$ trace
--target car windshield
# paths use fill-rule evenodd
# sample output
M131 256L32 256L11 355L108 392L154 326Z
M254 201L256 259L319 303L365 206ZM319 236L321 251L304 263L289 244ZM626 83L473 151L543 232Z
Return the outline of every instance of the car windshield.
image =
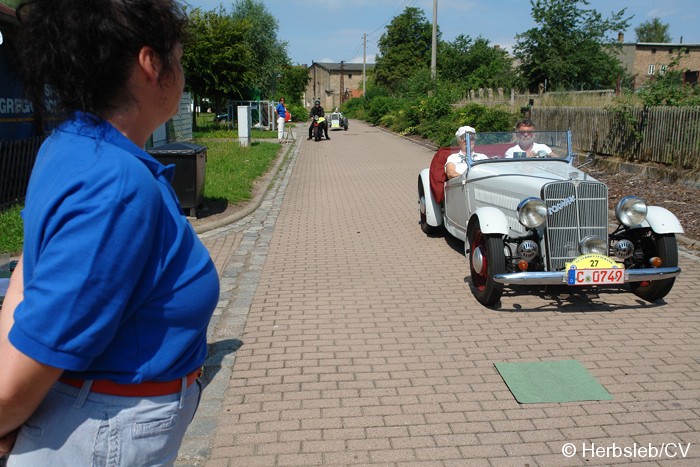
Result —
M465 148L471 163L505 161L527 161L549 159L570 160L572 154L570 132L566 131L537 131L519 132L488 132L473 134L469 133L466 135ZM453 144L457 153L461 148L455 140Z

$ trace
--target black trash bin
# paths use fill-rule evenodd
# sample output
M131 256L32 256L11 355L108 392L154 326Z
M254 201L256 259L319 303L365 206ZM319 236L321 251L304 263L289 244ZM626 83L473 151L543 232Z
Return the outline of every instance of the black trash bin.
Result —
M182 208L185 213L189 212L189 216L196 217L196 209L202 204L204 196L204 187L206 168L207 147L187 142L173 142L148 149L148 153L164 165L175 164L175 171L172 185Z

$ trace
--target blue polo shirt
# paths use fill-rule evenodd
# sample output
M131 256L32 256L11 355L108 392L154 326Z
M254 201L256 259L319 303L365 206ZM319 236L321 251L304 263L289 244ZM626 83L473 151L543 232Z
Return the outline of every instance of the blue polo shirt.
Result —
M276 106L276 110L279 116L283 118L286 117L286 109L284 105L285 104L280 103Z
M89 379L106 379L123 383L175 380L201 366L206 356L206 328L218 301L219 287L218 275L207 251L184 216L170 183L174 167L165 167L106 122L84 113L76 113L74 117L57 128L41 147L30 180L23 216L25 236L24 251L24 299L15 310L15 323L8 338L18 350L39 362L66 370L65 375Z

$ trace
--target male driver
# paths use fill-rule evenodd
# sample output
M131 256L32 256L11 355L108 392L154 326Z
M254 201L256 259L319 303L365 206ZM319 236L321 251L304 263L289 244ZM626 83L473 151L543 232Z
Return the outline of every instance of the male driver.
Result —
M460 176L468 167L467 163L466 138L468 132L470 135L470 145L472 153L472 160L476 160L487 159L486 155L474 152L474 148L476 139L476 132L474 128L470 126L462 126L455 132L460 149L458 153L451 154L446 161L445 168L445 172L448 178L452 178Z
M535 126L533 122L528 119L520 120L516 125L516 139L518 144L508 149L505 154L505 158L513 158L515 152L524 152L526 157L547 157L551 155L552 151L547 145L534 142L534 136Z
M308 140L312 140L312 134L314 123L314 116L322 117L326 116L324 110L321 106L319 100L316 100L314 107L310 110L311 123L309 129L309 133ZM325 134L325 139L329 140L327 125L324 121L323 125L323 129Z

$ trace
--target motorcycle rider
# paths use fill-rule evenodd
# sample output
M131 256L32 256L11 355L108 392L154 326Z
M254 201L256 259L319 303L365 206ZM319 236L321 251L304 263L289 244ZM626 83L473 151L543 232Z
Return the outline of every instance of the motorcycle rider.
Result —
M315 100L315 104L310 111L311 123L309 127L309 135L307 140L312 140L312 134L314 123L314 116L321 117L325 117L325 113L323 108L321 106L319 100ZM328 133L327 124L323 121L322 125L325 135L326 140L330 140Z

